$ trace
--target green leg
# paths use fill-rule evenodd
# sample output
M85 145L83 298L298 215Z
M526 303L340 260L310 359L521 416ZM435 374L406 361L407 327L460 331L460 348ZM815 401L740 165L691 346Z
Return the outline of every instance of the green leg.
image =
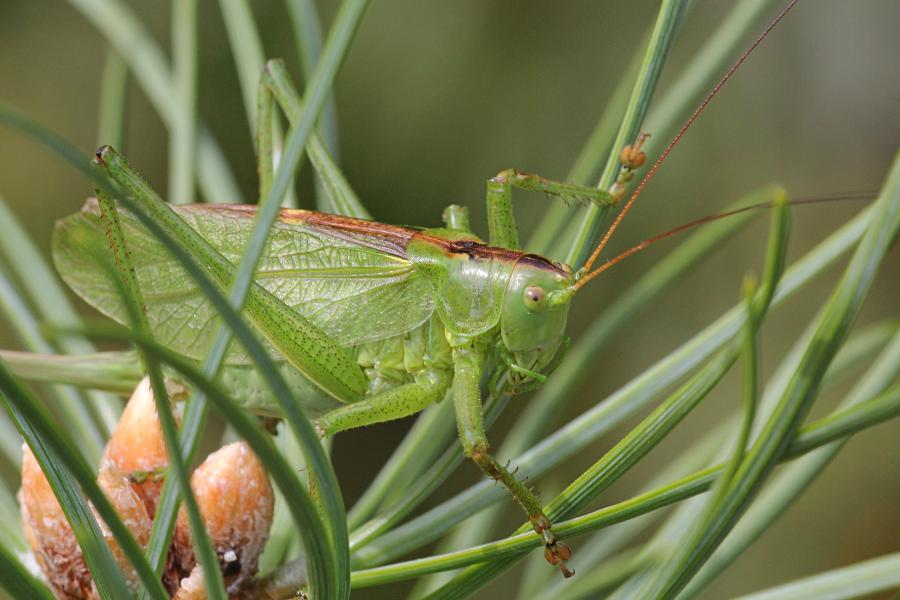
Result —
M551 529L551 523L544 513L541 502L531 490L488 452L489 447L484 428L483 413L479 385L484 355L472 345L464 345L453 348L454 373L452 389L460 437L465 454L477 464L485 474L504 485L523 508L536 532L541 535L545 548L545 556L548 562L558 567L567 578L575 573L565 564L571 555L569 548L557 540Z
M512 208L511 195L512 187L505 177L501 174L487 181L487 210L490 244L494 246L512 249L520 249L518 233Z
M539 176L508 168L487 182L487 206L490 240L492 245L515 249L519 248L518 235L512 210L511 191L513 187L526 190L541 192L561 197L565 200L573 200L584 204L591 203L609 205L615 204L615 198L607 192L593 187L570 183L566 183L549 180Z
M324 436L330 436L342 431L402 418L420 412L429 405L441 401L448 385L439 383L410 383L341 407L327 413L318 419L315 424L317 431Z
M444 211L442 217L447 228L468 233L472 233L469 220L468 209L465 207L457 205L448 205Z

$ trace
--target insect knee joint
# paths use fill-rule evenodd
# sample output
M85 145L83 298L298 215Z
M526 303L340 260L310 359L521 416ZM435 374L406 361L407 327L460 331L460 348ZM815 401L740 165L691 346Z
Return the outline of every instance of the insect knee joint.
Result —
M502 473L499 467L493 459L488 453L486 445L479 443L469 448L467 454L471 460L477 464L483 471L491 477L498 480L502 477Z
M506 184L520 173L516 169L510 168L502 171L492 178L491 177L491 182L501 184Z

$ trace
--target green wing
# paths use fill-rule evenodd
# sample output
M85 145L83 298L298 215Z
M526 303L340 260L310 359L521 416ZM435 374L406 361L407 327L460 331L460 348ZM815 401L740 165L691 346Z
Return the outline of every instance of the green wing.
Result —
M375 243L366 246L364 234L338 235L319 223L311 223L297 216L276 222L257 271L257 282L336 340L341 346L352 346L405 333L423 323L433 312L433 287L400 252L386 252ZM175 259L132 215L122 211L122 222L155 336L162 343L190 357L200 358L206 353L216 328L214 310ZM104 233L95 202L89 201L81 212L59 221L54 231L53 258L62 277L75 292L104 314L122 322L126 314L109 273L84 250L102 241ZM213 205L172 207L196 230L234 264L238 262L253 225L253 211L220 208ZM244 354L235 348L228 362L245 362Z

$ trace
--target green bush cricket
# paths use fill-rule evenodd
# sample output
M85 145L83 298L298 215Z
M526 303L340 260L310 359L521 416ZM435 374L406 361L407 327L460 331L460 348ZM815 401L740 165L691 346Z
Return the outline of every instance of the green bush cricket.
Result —
M317 413L332 400L345 405L320 415L315 423L323 435L411 415L440 400L451 390L464 450L479 466L510 489L544 537L549 557L563 568L569 551L556 543L536 497L488 452L481 409L480 383L488 353L495 350L509 368L513 387L542 381L563 342L563 332L576 278L567 267L515 249L507 233L514 229L508 207L509 188L513 179L494 178L490 201L492 245L483 244L468 231L448 228L419 231L306 211L285 210L271 234L267 252L246 308L247 316L278 353L321 390L297 399ZM154 332L159 341L193 358L200 358L213 332L214 315L172 257L129 215L122 218ZM105 234L95 206L90 202L86 210L59 223L54 240L54 259L65 280L82 297L108 315L123 321L126 317L107 273L82 250ZM172 208L171 220L180 219L209 243L200 250L218 284L227 285L231 274L227 267L240 253L252 224L253 207L201 205ZM117 181L137 198L141 192L128 165L110 148L100 149L98 157ZM582 193L607 199L607 193L585 188ZM147 193L146 197L164 212L167 206ZM529 178L554 192L555 184ZM462 220L453 217L448 224L460 227ZM235 350L229 362L242 362Z
M273 353L300 373L297 397L323 436L411 415L451 395L464 452L488 475L503 484L525 510L534 529L542 536L547 560L569 577L569 549L556 540L538 497L490 454L483 420L480 388L489 359L494 359L512 392L540 385L560 359L566 345L565 326L571 299L586 282L647 243L593 268L599 254L646 182L645 178L588 261L576 272L571 267L520 250L511 201L513 186L582 201L613 205L622 199L627 181L644 160L639 141L623 150L620 178L610 191L556 182L510 169L489 180L487 194L489 237L485 244L470 231L465 210L451 206L445 213L445 228L415 229L301 210L284 210L272 232L244 313L270 345ZM174 237L190 249L219 285L227 289L252 226L255 207L224 205L169 207L112 147L100 147L96 160L120 187ZM161 343L191 358L202 359L215 331L215 313L174 258L128 213L121 215L154 334ZM53 251L58 270L77 293L106 315L126 322L125 310L107 271L82 250L103 241L104 232L95 203L89 202L85 210L58 223ZM265 187L272 159L260 145L261 186ZM227 363L237 368L249 362L239 349L232 349ZM271 77L263 77L261 96L278 91ZM265 413L272 410L264 399L247 407ZM649 178L671 149L672 142L648 174ZM699 110L675 140L680 138Z

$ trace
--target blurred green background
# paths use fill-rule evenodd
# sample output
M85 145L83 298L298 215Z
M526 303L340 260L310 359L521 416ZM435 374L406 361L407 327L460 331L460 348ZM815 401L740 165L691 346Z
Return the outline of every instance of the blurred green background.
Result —
M352 184L378 219L393 223L434 226L447 203L469 205L476 228L484 233L484 180L506 166L559 178L565 175L656 12L658 2L420 1L373 1L336 85L341 163ZM776 180L796 198L852 190L877 190L900 141L900 14L895 0L824 0L800 3L720 95L651 184L614 243L617 248L715 210L760 185ZM790 511L705 593L707 598L727 597L898 549L900 532L900 427L894 422L858 436ZM96 144L98 85L106 48L103 38L66 1L4 0L0 4L0 99L16 105L90 154ZM596 357L595 375L556 418L559 423L593 405L734 304L743 273L760 269L766 229L761 218L621 332L617 341ZM91 190L85 181L29 140L0 128L0 190L40 245L46 249L54 220L78 209ZM217 2L202 0L199 109L233 165L247 202L255 197L255 161L234 67ZM628 497L670 457L738 405L736 378L731 377L661 446L602 498L604 504ZM348 504L359 495L409 424L393 423L340 437L334 457ZM166 188L167 132L135 84L131 86L126 154L159 190ZM764 330L764 370L770 372L825 298L836 278L822 278L773 314ZM609 271L576 305L569 330L577 333L593 314L667 251L658 246ZM730 3L698 0L683 25L661 83L662 92L719 21ZM800 255L859 210L861 203L797 208L791 257ZM259 0L253 3L268 57L285 57L297 76L297 56L283 2ZM866 306L863 322L896 315L900 306L900 257L894 249ZM619 430L537 485L546 497L587 467L624 432ZM164 47L169 47L169 3L130 2ZM540 195L518 194L516 206L521 228L530 233L547 200ZM480 598L513 598L519 569L481 592ZM436 496L443 498L479 477L467 464ZM394 598L402 588L360 590L358 598ZM515 402L491 434L499 440L518 411ZM823 414L841 398L839 390L822 398L813 415ZM308 168L298 184L303 204L311 205ZM8 327L0 322L0 346L17 347ZM322 17L329 23L338 3L320 2ZM511 528L523 520L510 503L507 517ZM667 140L654 139L654 150Z

